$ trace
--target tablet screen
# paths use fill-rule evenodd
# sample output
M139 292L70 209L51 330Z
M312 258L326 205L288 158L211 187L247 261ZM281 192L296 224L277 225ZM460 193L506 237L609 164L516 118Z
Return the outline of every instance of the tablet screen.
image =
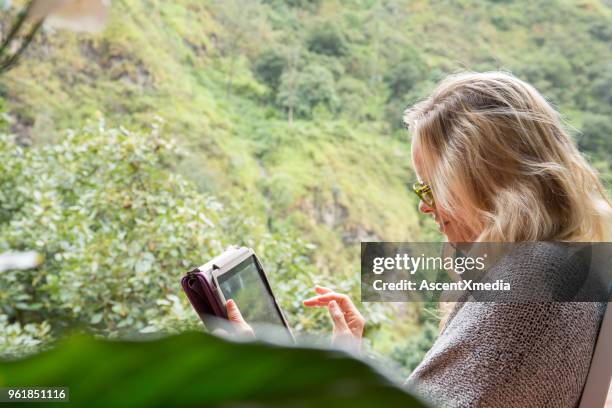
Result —
M285 327L283 320L273 298L272 294L265 281L261 271L259 269L254 257L251 256L230 270L217 277L217 281L222 292L226 299L233 299L240 310L245 320L249 323L260 323L278 325ZM257 324L253 325L254 330L257 335Z

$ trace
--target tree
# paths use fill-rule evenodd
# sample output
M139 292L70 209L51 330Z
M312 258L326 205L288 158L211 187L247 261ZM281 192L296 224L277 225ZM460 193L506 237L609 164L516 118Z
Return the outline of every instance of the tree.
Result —
M290 71L282 76L277 99L277 103L288 111L289 121L291 121L294 113L299 116L304 117L310 117L315 106L321 106L333 112L337 109L339 101L336 93L334 76L328 69L323 66L317 65L310 65L300 72Z
M598 157L608 161L612 161L612 123L608 116L603 115L589 114L584 119L584 123L582 127L582 132L578 136L578 147L582 150L593 153Z
M281 52L276 48L271 48L261 53L257 58L255 63L254 70L256 77L268 86L275 95L280 83L283 72L288 66L289 61L285 53Z
M612 82L612 63L608 63L598 74L592 84L592 92L597 100L597 106L596 108L598 112L612 111L612 88L610 85Z
M284 6L292 7L307 10L312 12L316 11L319 7L322 0L263 0L262 2L271 6L277 8Z
M325 24L315 25L310 32L307 38L307 46L309 51L330 56L340 57L345 55L348 50L347 42L345 36L338 28L336 24L324 23Z
M214 11L217 18L224 28L224 32L221 38L221 50L223 55L229 57L229 64L226 70L226 96L230 94L238 58L248 49L253 50L258 48L257 45L261 40L262 34L265 30L265 21L261 6L258 2L245 2L238 0L216 0L214 3ZM243 44L247 42L248 45Z
M417 84L425 78L426 66L416 50L407 49L398 62L392 63L390 68L384 76L384 80L389 88L389 100L404 98Z
M279 84L280 89L276 96L276 102L282 107L287 109L288 121L291 125L293 121L294 111L296 107L300 102L298 92L298 69L302 52L301 47L297 44L295 44L289 48L289 56L287 69L283 71Z

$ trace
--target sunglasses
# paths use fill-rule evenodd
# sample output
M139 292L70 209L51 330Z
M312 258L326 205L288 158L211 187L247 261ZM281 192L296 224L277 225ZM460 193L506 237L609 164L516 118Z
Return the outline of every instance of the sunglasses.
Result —
M424 183L417 182L413 184L413 190L420 200L430 207L434 208L435 204L432 189L428 184Z

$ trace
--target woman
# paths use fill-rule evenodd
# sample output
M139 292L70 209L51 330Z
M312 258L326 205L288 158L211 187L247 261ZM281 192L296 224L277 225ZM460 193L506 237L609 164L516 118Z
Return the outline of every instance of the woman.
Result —
M414 188L420 198L419 212L432 216L449 242L508 242L541 241L527 257L519 257L514 264L502 265L510 277L520 272L526 277L539 272L544 266L557 271L560 276L577 272L557 255L562 249L547 241L605 241L610 230L612 207L595 173L578 151L565 130L559 115L533 87L506 72L454 74L442 82L429 98L406 111L404 121L413 134L412 161L419 182ZM447 318L438 339L408 380L408 384L438 406L459 407L573 407L578 403L587 373L605 303L537 303L527 304L459 302ZM327 306L333 321L333 341L360 342L365 321L349 298L322 287L316 287L317 296L304 301L305 306ZM232 301L228 306L229 318L248 331Z

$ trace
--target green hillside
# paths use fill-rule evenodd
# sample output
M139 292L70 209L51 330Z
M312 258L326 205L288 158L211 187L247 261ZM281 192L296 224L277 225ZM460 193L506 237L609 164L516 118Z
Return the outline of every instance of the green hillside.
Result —
M414 176L410 163L409 135L400 126L401 111L428 93L439 79L456 70L508 70L535 85L569 120L578 143L611 185L612 124L612 9L603 1L403 1L348 0L344 1L270 0L264 1L114 0L108 25L101 34L78 34L47 29L37 37L18 66L1 78L0 96L9 121L6 128L18 136L18 145L42 146L63 140L67 131L103 121L111 128L126 128L147 134L152 125L162 122L161 132L177 141L179 152L163 163L164 169L190 179L202 196L213 196L227 207L235 226L248 218L249 223L215 237L224 244L233 239L249 243L270 236L298 237L309 266L294 269L308 275L309 280L349 289L357 296L359 242L366 240L439 240L432 221L419 217L411 188ZM391 352L392 345L417 330L410 326L393 333L389 328L398 326L381 315L376 321L384 330L369 333L370 340L383 342L378 351ZM395 313L394 308L370 306L370 313ZM296 313L301 310L295 299L283 300ZM289 297L294 288L279 287ZM290 318L298 325L303 321L297 315ZM192 264L204 263L204 259L191 259ZM172 280L183 271L172 271ZM14 322L16 314L5 311ZM431 342L431 329L424 343ZM400 357L401 364L414 365Z
M423 238L424 230L415 214L415 202L408 188L413 178L409 165L407 134L395 132L402 108L427 93L433 82L447 73L460 69L480 70L507 69L532 82L582 129L585 118L603 121L610 112L609 86L612 75L610 62L611 10L599 2L404 2L400 1L306 2L211 2L115 1L108 27L101 35L86 36L63 32L49 33L40 37L21 66L4 79L4 91L19 131L36 142L56 139L58 134L100 114L110 123L144 127L158 116L165 120L167 129L189 152L176 167L195 181L202 190L248 203L249 210L272 228L283 222L298 227L308 239L319 245L317 264L325 271L348 270L352 255L338 256L363 239L406 240ZM293 123L287 123L287 101L281 98L283 89L299 100ZM297 78L291 89L291 69Z

